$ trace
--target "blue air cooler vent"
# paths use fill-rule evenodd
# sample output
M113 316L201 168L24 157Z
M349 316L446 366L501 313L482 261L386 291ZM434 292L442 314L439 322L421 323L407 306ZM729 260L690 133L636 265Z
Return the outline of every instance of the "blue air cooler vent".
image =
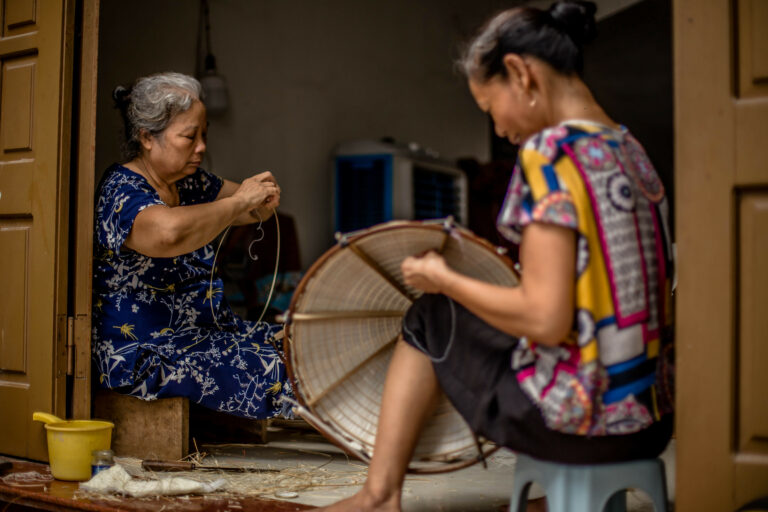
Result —
M451 215L460 222L463 221L460 208L460 197L455 176L441 172L434 171L417 165L413 169L413 209L414 219L420 220L425 219L443 218Z
M340 156L336 158L336 231L348 232L368 227L383 222L392 220L392 155L356 155L354 156Z

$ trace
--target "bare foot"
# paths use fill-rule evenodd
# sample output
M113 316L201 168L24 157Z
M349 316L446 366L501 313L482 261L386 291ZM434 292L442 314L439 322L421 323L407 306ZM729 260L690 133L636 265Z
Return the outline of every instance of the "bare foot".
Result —
M389 497L376 497L364 487L359 492L348 498L323 508L313 509L318 512L400 512L400 495L398 493Z

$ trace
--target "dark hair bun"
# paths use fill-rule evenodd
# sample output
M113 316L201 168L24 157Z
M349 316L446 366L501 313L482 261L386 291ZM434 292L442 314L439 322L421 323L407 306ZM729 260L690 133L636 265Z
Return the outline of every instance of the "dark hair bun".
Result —
M596 6L592 1L578 0L565 0L554 3L549 9L548 13L561 30L567 34L576 44L580 46L590 42L595 38L597 32L595 18Z
M120 109L120 110L124 110L130 101L130 95L131 91L123 86L119 85L113 89L112 96L116 107Z

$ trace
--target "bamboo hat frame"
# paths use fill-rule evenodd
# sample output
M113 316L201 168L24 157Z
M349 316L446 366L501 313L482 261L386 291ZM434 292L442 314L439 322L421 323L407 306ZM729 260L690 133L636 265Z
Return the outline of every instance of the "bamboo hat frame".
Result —
M395 343L400 335L403 315L421 292L405 284L400 269L401 261L409 256L431 250L441 253L450 267L466 275L489 282L510 286L518 285L518 278L510 259L498 248L458 226L450 219L435 221L395 221L345 235L337 235L338 243L316 261L298 285L285 318L287 338L286 355L288 369L298 401L297 412L328 438L347 452L368 462L372 456L384 381ZM443 397L423 430L408 470L412 472L437 472L448 471L473 464L495 448L492 443L478 440L452 405Z

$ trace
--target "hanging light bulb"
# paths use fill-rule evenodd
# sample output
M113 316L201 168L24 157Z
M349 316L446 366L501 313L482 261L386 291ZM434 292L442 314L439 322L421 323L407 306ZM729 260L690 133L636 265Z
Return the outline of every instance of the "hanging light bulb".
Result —
M225 112L228 107L228 94L225 79L217 73L216 66L216 60L211 50L209 12L207 0L201 0L204 18L206 53L204 64L204 72L198 77L203 90L204 102L206 106L207 113L211 116L216 116Z
M206 56L206 69L202 77L200 77L200 82L203 89L204 100L208 114L214 116L224 113L228 107L228 93L225 81L223 77L217 74L215 66L215 57L210 54ZM213 63L211 67L207 66L209 61Z

